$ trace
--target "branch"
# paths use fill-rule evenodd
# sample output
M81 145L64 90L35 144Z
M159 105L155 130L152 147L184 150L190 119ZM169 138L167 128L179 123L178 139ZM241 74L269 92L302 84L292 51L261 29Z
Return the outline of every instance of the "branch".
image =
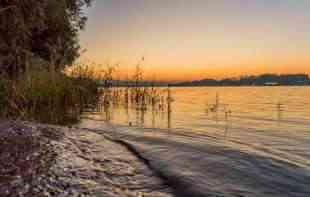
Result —
M3 12L13 8L15 8L17 7L13 5L5 8L0 9L0 14Z

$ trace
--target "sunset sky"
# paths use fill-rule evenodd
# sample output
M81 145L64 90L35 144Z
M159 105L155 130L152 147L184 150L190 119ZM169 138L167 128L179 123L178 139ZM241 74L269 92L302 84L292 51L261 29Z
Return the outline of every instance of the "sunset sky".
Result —
M232 77L243 75L266 73L310 73L310 0L304 0L96 0L92 7L87 10L88 22L85 31L81 33L81 46L88 51L81 57L82 61L88 60L98 64L119 63L122 76L128 71L132 71L141 58L145 57L144 68L147 79L168 80L191 80L211 77L215 78Z

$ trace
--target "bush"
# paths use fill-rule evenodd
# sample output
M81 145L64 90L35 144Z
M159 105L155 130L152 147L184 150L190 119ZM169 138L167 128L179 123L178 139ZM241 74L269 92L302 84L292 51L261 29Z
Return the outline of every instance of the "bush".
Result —
M81 70L74 76L69 76L63 73L56 73L52 74L44 70L35 71L31 71L26 74L21 75L17 80L12 81L5 77L2 77L0 81L0 117L23 120L31 120L45 123L62 124L78 121L81 112L86 105L95 104L98 97L98 94L96 80Z

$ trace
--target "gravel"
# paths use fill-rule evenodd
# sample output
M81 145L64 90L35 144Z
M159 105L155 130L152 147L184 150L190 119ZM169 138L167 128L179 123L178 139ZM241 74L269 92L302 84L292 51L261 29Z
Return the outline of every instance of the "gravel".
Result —
M9 121L0 121L0 194L4 197L8 196L43 197L56 196L63 197L67 196L80 197L86 197L91 196L98 197L141 196L160 197L168 197L173 196L171 190L149 169L137 158L121 145L109 140L102 135L89 131L79 129Z

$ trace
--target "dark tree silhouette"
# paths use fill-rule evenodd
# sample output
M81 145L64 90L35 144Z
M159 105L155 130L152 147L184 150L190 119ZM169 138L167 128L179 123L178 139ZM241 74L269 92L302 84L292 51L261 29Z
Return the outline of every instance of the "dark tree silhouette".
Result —
M210 79L206 79L193 81L189 82L185 82L174 84L176 86L263 86L276 85L280 86L293 85L310 85L310 79L308 75L306 74L286 74L282 75L272 74L261 74L263 75L253 76L242 76L239 78L229 78L220 80Z
M53 65L52 69L60 70L66 65L70 65L79 55L78 31L82 29L85 25L86 18L83 12L83 8L90 5L92 0L5 0L0 0L0 72L7 73L10 77L15 78L20 72L24 72L27 68L31 59L39 59L46 62L45 66L51 69L50 65Z

